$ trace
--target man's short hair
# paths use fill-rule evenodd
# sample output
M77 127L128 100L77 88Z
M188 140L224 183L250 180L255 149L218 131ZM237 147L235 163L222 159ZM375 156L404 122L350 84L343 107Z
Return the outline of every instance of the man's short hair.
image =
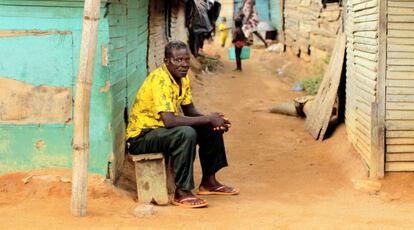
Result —
M168 43L167 43L166 47L165 45L164 57L167 58L171 57L173 54L173 50L182 49L188 49L188 47L185 42L179 41L172 41Z
M243 23L241 19L240 18L236 18L235 21L235 27L242 27Z

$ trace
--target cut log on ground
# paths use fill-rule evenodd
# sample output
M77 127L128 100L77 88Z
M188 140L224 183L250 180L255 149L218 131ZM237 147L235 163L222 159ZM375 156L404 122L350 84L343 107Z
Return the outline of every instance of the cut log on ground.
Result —
M280 104L279 104L269 109L269 112L272 113L276 113L286 115L295 116L299 116L299 115L296 109L294 101L290 101L292 102L288 102Z
M314 96L307 95L309 96L304 96L296 98L292 101L279 104L269 109L270 114L271 113L275 113L293 116L299 116L304 117L308 114L311 107Z

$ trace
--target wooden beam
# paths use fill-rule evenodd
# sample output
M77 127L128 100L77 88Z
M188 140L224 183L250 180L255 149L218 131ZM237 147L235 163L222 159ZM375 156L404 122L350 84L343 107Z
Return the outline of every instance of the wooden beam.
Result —
M386 171L414 171L414 162L387 162L386 165Z
M100 4L100 0L85 0L84 7L84 11L82 35L79 66L76 85L76 92L74 114L73 150L72 194L71 199L71 213L75 216L85 216L87 209L87 184L89 148L89 122L90 100L92 80L95 61L98 32Z
M387 6L388 0L384 0L382 1L378 1L379 14L378 41L378 67L377 90L376 102L372 103L372 135L371 137L372 141L371 164L369 175L373 178L380 178L384 177L385 167L385 132L386 93L385 89L386 79L386 62L387 58L386 54L387 50Z
M285 44L285 33L284 35L285 29L285 18L284 13L285 9L284 4L284 0L280 0L280 25L281 27L279 33L281 34L277 35L281 38L280 41L278 37L278 39L280 43Z
M314 138L319 140L323 140L331 117L337 95L338 88L341 76L344 59L345 52L346 38L345 33L341 32L337 36L337 38L329 65L325 73L321 84L310 111L306 118L305 126L305 130L309 132Z

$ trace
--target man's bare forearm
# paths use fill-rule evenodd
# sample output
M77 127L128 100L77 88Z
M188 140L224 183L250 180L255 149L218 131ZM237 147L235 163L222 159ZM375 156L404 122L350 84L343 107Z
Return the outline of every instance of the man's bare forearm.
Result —
M168 128L180 126L190 126L209 125L212 127L216 127L225 126L228 122L221 114L217 113L212 113L208 115L194 116L178 116L171 112L161 112L160 114L165 126Z
M182 108L184 115L189 117L193 117L204 116L204 114L198 111L192 102L191 104L187 105L183 105Z
M211 124L211 120L209 116L203 116L205 115L197 116L175 116L174 114L170 113L161 113L161 116L164 123L167 128L175 127L180 126L194 126L205 125L209 125Z

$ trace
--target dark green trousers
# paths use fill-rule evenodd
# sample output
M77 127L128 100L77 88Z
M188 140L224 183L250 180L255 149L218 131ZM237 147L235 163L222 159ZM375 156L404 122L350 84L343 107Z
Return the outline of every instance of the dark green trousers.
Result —
M194 188L193 167L196 151L196 145L199 144L199 156L203 174L205 176L209 176L214 174L222 168L228 166L227 162L223 138L222 134L217 132L213 132L210 126L198 126L196 127L184 126L169 128L146 129L137 137L128 139L130 154L138 154L158 152L162 152L168 156L172 162L173 168L175 175L175 181L177 188L184 190L191 190Z

